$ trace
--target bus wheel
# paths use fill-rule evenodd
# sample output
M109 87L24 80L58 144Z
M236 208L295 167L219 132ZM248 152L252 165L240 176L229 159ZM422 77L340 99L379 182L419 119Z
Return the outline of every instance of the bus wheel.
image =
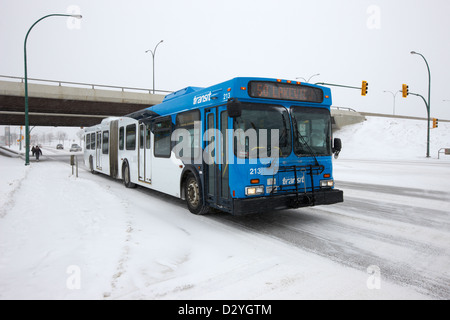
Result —
M122 176L123 178L123 182L125 186L125 187L130 188L135 188L136 186L135 184L131 182L129 165L128 164L126 161L123 166Z
M203 197L199 182L198 181L195 176L191 175L186 179L185 186L186 200L189 211L194 214L201 215L208 213L209 207L203 204Z

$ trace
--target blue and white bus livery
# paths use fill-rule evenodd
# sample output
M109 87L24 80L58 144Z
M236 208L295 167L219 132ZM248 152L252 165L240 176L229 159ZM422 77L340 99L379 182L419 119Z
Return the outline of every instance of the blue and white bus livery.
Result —
M100 172L122 180L127 187L142 186L185 199L190 212L203 215L213 208L233 214L259 213L263 211L331 204L343 202L343 192L334 188L332 168L332 155L340 153L341 143L339 139L332 139L330 110L331 102L331 92L329 88L285 80L252 78L237 78L208 88L189 87L166 96L162 103L123 117L104 119L100 125L86 129L85 162L93 172Z

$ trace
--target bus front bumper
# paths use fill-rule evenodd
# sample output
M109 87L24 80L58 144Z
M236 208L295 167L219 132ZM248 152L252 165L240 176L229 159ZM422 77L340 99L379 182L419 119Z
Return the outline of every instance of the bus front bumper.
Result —
M277 210L306 207L321 205L329 205L343 202L343 191L335 189L330 189L328 190L318 190L313 193L302 193L297 195L295 194L277 195L242 199L233 199L233 215L240 215L265 212L273 210Z

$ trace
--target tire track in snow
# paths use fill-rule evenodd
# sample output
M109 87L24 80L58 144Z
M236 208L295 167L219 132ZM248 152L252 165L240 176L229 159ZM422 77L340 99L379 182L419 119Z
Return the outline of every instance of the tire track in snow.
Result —
M129 260L130 256L130 244L132 240L133 230L134 232L132 217L129 208L129 203L126 199L122 197L121 201L121 205L123 206L126 218L125 239L120 258L117 263L116 270L112 276L111 283L111 290L103 294L104 298L114 298L114 294L118 289L120 292L119 284L120 280L127 271L127 264ZM110 192L108 186L105 186L108 190Z
M9 191L6 197L6 201L0 208L0 218L4 218L8 213L10 209L14 207L15 203L15 195L20 189L24 180L27 178L29 172L29 168L28 170L25 170L25 175L21 178L20 179L9 182L9 185L13 187L11 191Z
M235 217L222 214L210 217L216 221L237 226L256 233L262 234L332 260L346 266L364 271L371 265L377 265L382 270L382 278L387 279L401 285L415 288L419 292L440 299L450 299L450 277L445 271L439 272L424 270L423 266L413 260L390 258L383 257L378 248L395 247L398 251L405 247L418 257L432 259L443 255L448 257L448 250L410 239L401 235L395 236L391 234L373 230L371 225L374 221L370 219L365 222L359 222L359 227L352 223L353 218L335 212L331 206L328 211L325 206L320 208L292 210L239 217ZM378 207L372 204L363 210L359 207L350 207L354 205L360 205L360 202L347 201L347 204L342 205L342 209L359 210L363 219L366 212L369 217L376 214ZM415 222L420 225L421 217ZM364 245L367 241L371 245ZM375 243L376 247L370 247ZM414 222L409 219L409 223Z

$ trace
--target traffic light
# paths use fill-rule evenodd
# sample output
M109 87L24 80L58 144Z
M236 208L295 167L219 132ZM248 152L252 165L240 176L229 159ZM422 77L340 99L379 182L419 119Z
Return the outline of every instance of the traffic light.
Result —
M368 92L368 83L367 81L363 81L362 84L361 94L362 96L366 96Z
M406 98L409 94L409 86L405 84L403 84L402 89L402 94L403 98Z
M438 122L439 120L435 118L433 118L433 128L438 128Z

